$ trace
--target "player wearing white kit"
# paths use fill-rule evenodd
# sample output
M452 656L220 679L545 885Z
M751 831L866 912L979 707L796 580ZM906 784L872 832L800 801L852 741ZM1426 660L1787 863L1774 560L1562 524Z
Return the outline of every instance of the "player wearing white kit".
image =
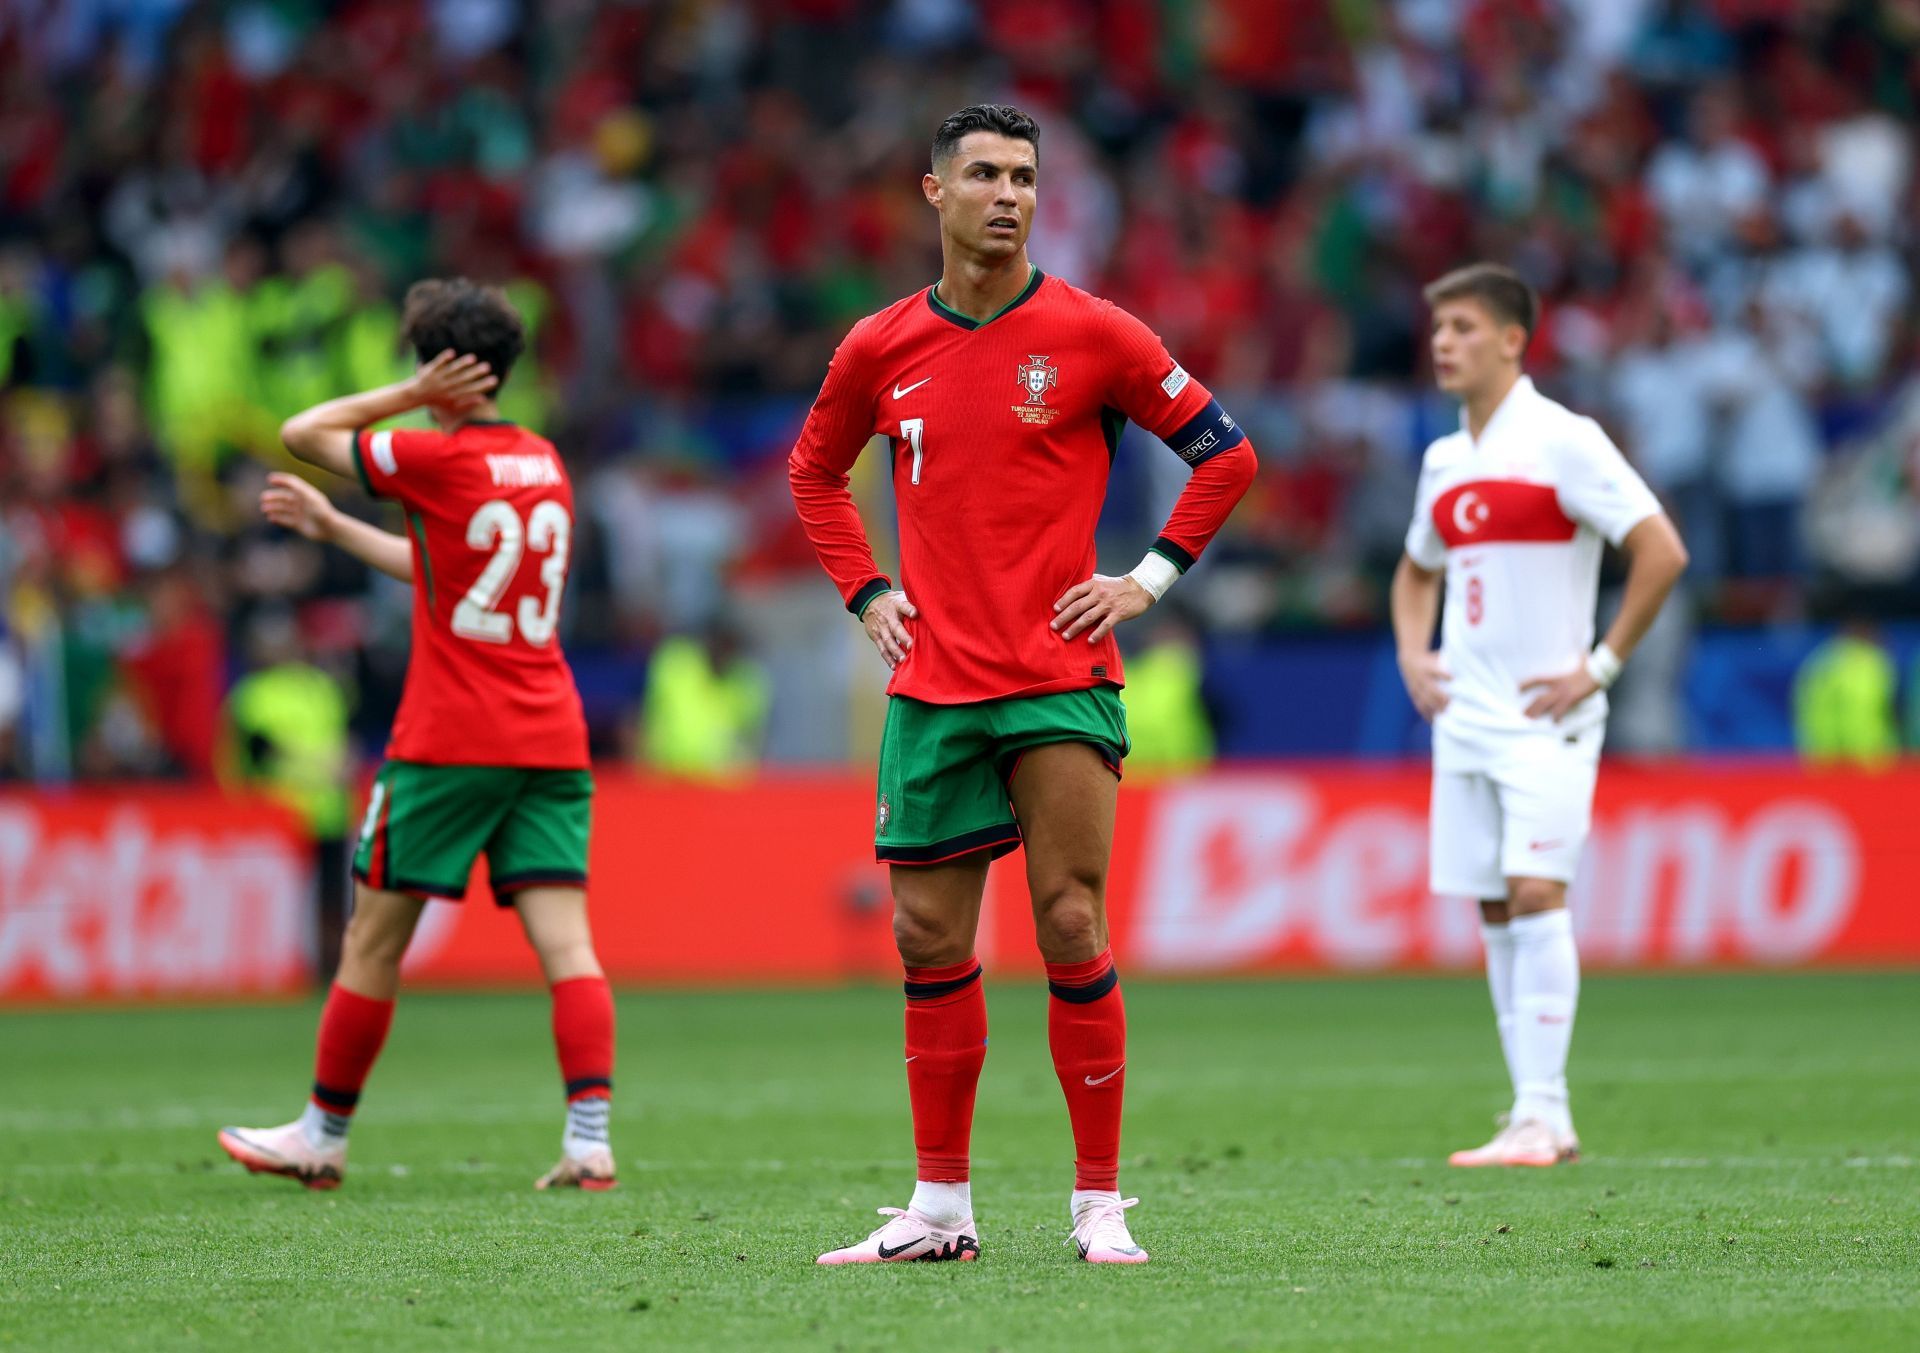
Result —
M1687 561L1685 547L1653 495L1597 424L1538 393L1520 367L1539 312L1532 289L1511 269L1479 263L1446 275L1426 288L1437 384L1462 402L1461 430L1438 439L1426 450L1405 554L1393 579L1391 605L1400 669L1414 705L1434 724L1429 881L1437 894L1480 898L1488 977L1515 1100L1505 1122L1487 1146L1453 1154L1452 1165L1551 1165L1578 1156L1564 1075L1580 979L1566 897L1588 830L1610 686L1654 619ZM1629 562L1624 599L1603 643L1592 645L1602 541L1620 547ZM1445 606L1440 649L1430 647L1444 579Z

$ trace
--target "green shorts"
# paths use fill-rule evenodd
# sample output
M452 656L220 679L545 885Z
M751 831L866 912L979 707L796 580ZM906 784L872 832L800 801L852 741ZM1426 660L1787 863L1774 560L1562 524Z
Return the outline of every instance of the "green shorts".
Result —
M580 886L586 885L593 782L590 771L431 764L389 760L376 777L353 858L353 876L372 887L451 900L463 899L475 860L484 853L497 903L508 906L517 890L539 885Z
M1017 848L1022 840L1008 789L1023 752L1040 745L1080 741L1094 746L1117 777L1130 746L1122 702L1116 687L1101 687L958 705L938 705L896 695L889 702L880 756L875 831L875 858L888 864L931 865L984 849L995 859Z

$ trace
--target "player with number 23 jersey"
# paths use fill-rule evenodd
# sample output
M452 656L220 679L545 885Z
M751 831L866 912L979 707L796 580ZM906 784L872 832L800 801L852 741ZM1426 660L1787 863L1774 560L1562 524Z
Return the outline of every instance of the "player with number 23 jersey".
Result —
M407 381L322 403L287 420L281 437L294 457L339 476L356 476L371 495L396 501L405 513L404 534L391 533L336 511L316 487L293 475L273 475L261 505L271 521L335 546L413 587L411 659L385 762L374 782L353 859L355 904L318 1032L312 1094L299 1120L275 1127L222 1129L218 1143L250 1171L294 1178L311 1188L336 1188L344 1179L347 1139L362 1090L390 1027L403 957L428 899L460 900L482 858L498 905L515 910L552 991L552 1025L566 1102L561 1160L535 1187L612 1188L616 1170L609 1142L615 1013L588 927L586 892L593 786L583 708L557 636L572 539L573 497L565 467L551 443L499 418L492 397L525 346L522 321L501 293L463 279L435 279L410 289L402 327L421 364ZM385 428L380 424L417 408L429 411L435 430Z

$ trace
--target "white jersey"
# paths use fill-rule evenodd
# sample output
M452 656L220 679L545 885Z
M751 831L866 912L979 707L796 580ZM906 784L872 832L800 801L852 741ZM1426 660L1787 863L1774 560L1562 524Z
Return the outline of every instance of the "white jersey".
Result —
M1521 377L1475 441L1464 428L1437 440L1426 451L1405 550L1415 563L1428 570L1446 569L1441 658L1451 675L1448 706L1435 721L1435 767L1473 770L1510 754L1516 737L1578 735L1605 721L1606 696L1597 692L1558 723L1526 717L1525 708L1535 694L1521 691L1522 682L1564 674L1582 662L1592 646L1602 541L1618 544L1637 523L1661 511L1656 498L1598 425L1538 393L1529 378Z

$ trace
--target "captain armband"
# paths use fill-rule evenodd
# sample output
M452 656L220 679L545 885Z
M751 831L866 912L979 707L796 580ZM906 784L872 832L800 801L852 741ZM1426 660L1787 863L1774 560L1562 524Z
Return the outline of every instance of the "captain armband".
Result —
M1211 399L1202 411L1163 440L1189 466L1197 467L1213 457L1245 442L1245 433L1215 399Z

